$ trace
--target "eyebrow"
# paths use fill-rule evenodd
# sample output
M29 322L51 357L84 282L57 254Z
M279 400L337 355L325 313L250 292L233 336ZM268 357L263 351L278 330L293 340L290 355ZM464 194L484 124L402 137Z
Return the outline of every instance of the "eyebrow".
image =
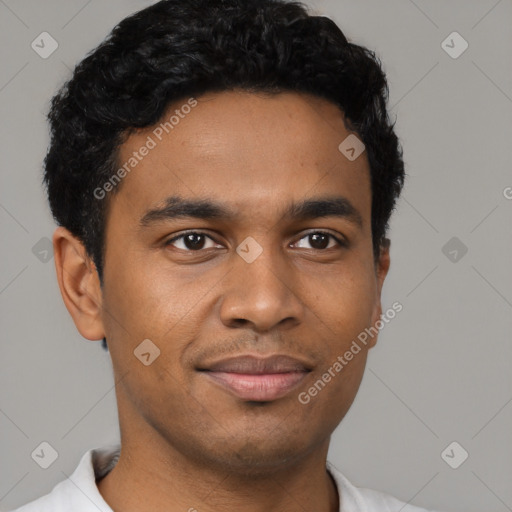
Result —
M163 206L147 210L140 220L140 227L148 227L152 224L176 219L191 218L207 220L214 219L233 220L239 216L236 211L227 205L211 199L188 199L178 196L171 196L165 200ZM327 217L336 217L344 219L361 228L363 227L363 220L360 213L347 198L340 196L310 198L302 201L289 204L283 214L284 219L301 221Z

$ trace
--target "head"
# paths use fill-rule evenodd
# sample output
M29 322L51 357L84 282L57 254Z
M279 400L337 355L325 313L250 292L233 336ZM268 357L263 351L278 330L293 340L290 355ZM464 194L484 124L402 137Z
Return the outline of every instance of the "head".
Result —
M64 301L82 335L89 340L107 339L118 383L117 393L122 435L128 440L133 429L150 433L191 457L241 469L269 467L300 456L325 441L349 409L363 375L367 352L377 339L375 335L307 405L297 399L343 355L362 331L376 323L382 313L380 294L389 265L388 222L404 180L401 150L386 110L387 83L379 62L372 52L348 41L331 19L310 15L302 4L273 0L194 0L187 3L169 0L157 3L122 21L107 39L78 65L69 81L53 99L50 113L51 143L45 162L45 177L51 209L59 226L54 236L56 269ZM287 354L301 360L310 371L295 392L269 402L239 399L206 378L204 370L219 358L241 354ZM348 158L342 144L349 136L365 146L358 158ZM134 354L144 339L151 356L147 366Z

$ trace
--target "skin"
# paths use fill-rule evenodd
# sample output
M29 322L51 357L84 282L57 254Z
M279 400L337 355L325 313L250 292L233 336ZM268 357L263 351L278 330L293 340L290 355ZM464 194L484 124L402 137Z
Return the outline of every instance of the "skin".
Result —
M347 412L359 388L372 339L306 406L298 401L298 393L308 390L366 328L376 323L381 313L381 289L390 264L388 248L383 248L378 262L373 259L371 231L371 196L369 166L365 153L351 163L337 148L348 135L342 112L328 101L304 94L282 93L273 96L235 91L203 95L194 109L126 176L108 205L103 287L83 245L61 226L54 234L55 261L62 297L80 333L89 340L107 338L113 364L120 423L122 450L118 464L97 486L113 510L196 511L239 510L249 512L290 511L338 511L339 497L325 466L331 434ZM196 370L197 365L244 353L264 355L278 353L300 358L314 367L299 387L286 396L269 402L250 402L234 396ZM207 198L225 203L237 213L233 219L166 218L142 228L140 218L175 194L188 199ZM282 216L289 202L336 195L347 198L361 216L361 226L347 218L331 216L300 220ZM144 144L154 127L133 133L120 148L120 165ZM132 353L143 339L150 339L160 350L160 356L146 367ZM264 250L250 265L238 255L235 249L250 235ZM169 245L165 243L185 230L196 230L208 236L199 238L199 250L182 238ZM315 243L309 235L321 231L349 242L343 248L330 236ZM170 106L170 113L186 101Z

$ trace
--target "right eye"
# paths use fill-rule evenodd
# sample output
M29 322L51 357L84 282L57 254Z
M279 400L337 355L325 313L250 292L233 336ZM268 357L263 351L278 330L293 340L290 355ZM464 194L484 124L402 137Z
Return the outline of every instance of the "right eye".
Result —
M180 250L187 251L197 252L206 249L210 249L214 247L204 247L206 239L211 241L217 243L215 240L205 233L197 231L188 231L172 238L165 242L165 246L172 246ZM176 241L181 247L175 245Z

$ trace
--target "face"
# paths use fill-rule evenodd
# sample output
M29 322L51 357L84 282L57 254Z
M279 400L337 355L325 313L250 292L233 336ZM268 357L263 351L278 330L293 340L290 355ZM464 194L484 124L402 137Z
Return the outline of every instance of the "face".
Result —
M375 264L372 251L370 174L365 153L351 162L337 148L348 135L340 109L327 101L306 95L283 93L273 96L243 92L227 92L202 96L192 108L181 108L188 100L172 106L163 121L179 110L168 133L159 124L131 135L120 148L119 165L138 158L111 200L108 213L101 321L109 345L115 373L122 434L128 436L135 427L162 439L189 458L244 471L273 467L300 457L325 443L350 407L360 384L370 343L358 353L311 395L308 391L329 370L363 330L376 322L380 314L380 291L388 267L387 253ZM264 357L279 354L298 360L297 371L266 378L246 376L244 381L230 381L223 371L211 371L219 361L242 355Z

